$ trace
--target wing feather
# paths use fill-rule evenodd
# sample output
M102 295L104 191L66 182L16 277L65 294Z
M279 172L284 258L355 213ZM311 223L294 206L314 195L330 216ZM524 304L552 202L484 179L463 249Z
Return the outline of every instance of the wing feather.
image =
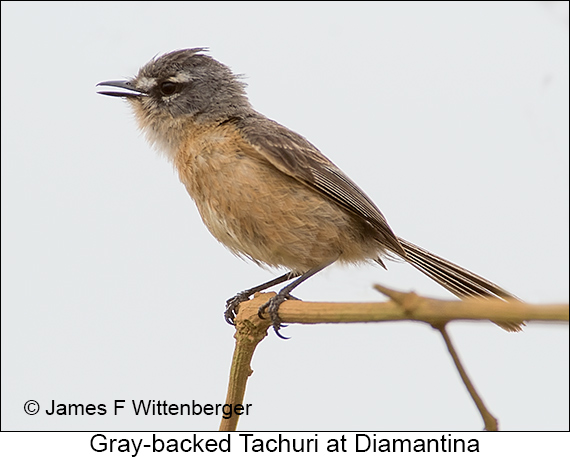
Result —
M368 196L347 176L331 161L306 139L276 122L259 115L237 120L238 127L247 140L260 155L279 170L329 198L349 212L365 221L374 227L379 235L379 239L388 249L401 256L407 255L381 212Z

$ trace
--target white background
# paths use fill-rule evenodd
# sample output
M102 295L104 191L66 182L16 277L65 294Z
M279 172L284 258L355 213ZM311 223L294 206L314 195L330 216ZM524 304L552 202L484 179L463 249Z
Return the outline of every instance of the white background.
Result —
M207 46L211 55L247 77L249 97L257 110L307 137L361 186L380 207L397 234L485 276L533 304L568 302L568 86L568 8L556 2L498 3L176 3L2 3L2 429L11 430L216 430L220 417L138 417L128 413L73 417L45 415L43 408L56 403L105 403L109 412L115 399L223 403L233 347L233 330L221 317L227 297L282 273L269 272L235 258L210 236L170 164L147 146L124 102L96 94L95 83L132 76L154 55L181 48ZM240 419L240 430L481 430L482 422L454 368L440 336L424 324L394 324L289 326L284 333L293 338L284 342L271 333L256 351L245 401L254 405L250 416ZM480 393L504 430L568 430L568 326L532 324L515 336L487 323L454 323L449 330ZM306 300L377 301L383 298L370 287L375 283L443 298L451 295L408 265L389 263L387 272L377 267L329 268L299 288L295 294ZM37 399L43 410L33 417L24 413L23 404Z

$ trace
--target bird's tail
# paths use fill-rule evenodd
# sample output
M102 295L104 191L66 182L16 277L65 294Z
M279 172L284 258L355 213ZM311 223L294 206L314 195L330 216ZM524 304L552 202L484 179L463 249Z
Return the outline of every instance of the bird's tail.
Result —
M413 244L399 237L398 239L406 254L405 260L417 269L438 283L452 293L460 298L469 297L498 298L505 300L513 299L518 300L515 296L499 286L459 266ZM521 331L521 326L525 323L519 322L494 322L507 331Z

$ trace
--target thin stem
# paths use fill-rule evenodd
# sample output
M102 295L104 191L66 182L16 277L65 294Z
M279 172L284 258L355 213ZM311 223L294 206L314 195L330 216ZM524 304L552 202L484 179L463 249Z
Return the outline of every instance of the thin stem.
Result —
M452 357L456 367L468 391L476 405L484 421L485 426L485 430L492 431L498 431L498 420L489 412L470 379L462 364L446 329L446 323L443 324L436 324L432 326L438 330L441 334Z
M237 404L243 405L246 387L249 376L253 373L250 365L255 349L267 334L267 330L271 323L268 319L262 320L257 315L257 307L264 302L255 299L247 304L258 304L255 306L241 306L235 320L236 332L234 336L236 340L229 380L226 400L226 404L232 405L232 411ZM235 431L240 417L238 414L233 414L228 418L222 418L219 429L221 431Z

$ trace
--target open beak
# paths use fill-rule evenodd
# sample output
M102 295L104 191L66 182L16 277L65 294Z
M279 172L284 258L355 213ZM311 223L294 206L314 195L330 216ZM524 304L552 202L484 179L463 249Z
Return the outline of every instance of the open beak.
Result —
M115 81L108 81L102 82L97 84L97 86L105 86L116 87L125 90L123 91L98 91L99 94L117 97L131 98L143 96L147 94L141 90L134 87L131 81L123 80L119 80Z

